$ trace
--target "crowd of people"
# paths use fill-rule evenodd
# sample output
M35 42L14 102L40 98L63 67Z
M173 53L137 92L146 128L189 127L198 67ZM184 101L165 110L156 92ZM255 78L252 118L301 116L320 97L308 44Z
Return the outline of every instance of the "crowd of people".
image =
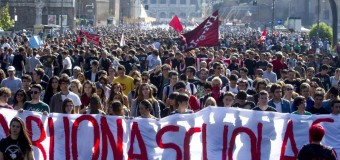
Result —
M269 111L304 115L319 114L332 114L336 115L340 113L340 101L339 97L340 85L340 57L333 57L330 53L330 46L328 41L316 41L304 34L287 32L268 35L265 41L259 42L260 32L224 29L221 33L220 45L215 47L201 47L188 51L183 51L181 40L177 34L171 30L157 29L146 31L128 28L97 28L92 31L101 36L101 40L98 46L91 44L84 36L74 33L44 40L44 46L37 48L31 48L27 36L1 37L0 62L1 66L0 73L1 86L0 91L0 107L14 109L23 112L24 110L40 112L46 115L50 113L79 114L98 114L159 119L174 114L191 114L209 106L222 107L233 107L261 111Z

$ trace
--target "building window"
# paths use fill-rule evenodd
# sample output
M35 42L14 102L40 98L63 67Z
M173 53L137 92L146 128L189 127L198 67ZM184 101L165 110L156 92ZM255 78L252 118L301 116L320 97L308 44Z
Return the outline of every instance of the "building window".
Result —
M180 4L186 4L186 0L180 0Z
M143 4L148 4L148 0L143 0Z
M170 0L169 3L172 4L176 4L176 0Z
M161 12L159 16L161 18L166 18L166 14L163 12Z
M160 0L160 4L166 4L166 0Z
M197 4L197 0L190 0L190 4Z
M150 0L151 2L149 3L153 4L156 4L157 2L157 0Z

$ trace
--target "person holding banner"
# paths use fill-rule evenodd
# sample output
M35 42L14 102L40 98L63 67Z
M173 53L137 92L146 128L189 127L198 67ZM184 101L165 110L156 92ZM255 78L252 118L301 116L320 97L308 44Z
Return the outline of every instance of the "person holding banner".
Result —
M194 111L190 109L188 109L189 105L189 96L187 94L183 93L178 93L180 94L176 96L176 101L177 109L170 114L170 115L177 114L190 114L194 113Z
M301 150L299 151L298 156L298 160L312 160L316 159L325 160L336 160L337 158L335 151L331 148L322 144L321 143L322 140L325 134L325 130L322 126L318 124L313 124L309 129L309 135L311 143L303 146Z
M259 93L258 102L258 106L254 108L253 109L253 110L262 111L271 111L276 112L278 111L274 108L268 105L268 103L269 95L267 91L263 90L262 89Z
M11 120L10 125L10 135L0 141L0 160L12 160L19 159L30 160L34 160L32 143L29 137L24 123L22 119L18 117L15 117Z

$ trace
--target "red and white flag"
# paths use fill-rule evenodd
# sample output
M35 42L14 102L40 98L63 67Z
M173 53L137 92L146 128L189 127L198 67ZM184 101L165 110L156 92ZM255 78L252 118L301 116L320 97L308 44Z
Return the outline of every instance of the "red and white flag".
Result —
M261 43L266 40L266 34L267 36L266 28L264 28L264 30L259 40L259 43Z
M183 31L183 27L179 20L179 19L176 14L170 22L169 25L170 26L177 32L180 33Z

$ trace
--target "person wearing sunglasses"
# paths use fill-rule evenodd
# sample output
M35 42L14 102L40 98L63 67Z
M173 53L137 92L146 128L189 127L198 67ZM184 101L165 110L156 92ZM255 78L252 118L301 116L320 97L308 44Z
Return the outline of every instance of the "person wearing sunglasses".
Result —
M24 111L25 110L32 111L41 112L45 115L48 115L46 114L50 113L50 107L45 103L40 100L41 92L42 90L42 86L39 84L33 84L31 90L31 96L32 100L30 101L26 101L23 106Z

